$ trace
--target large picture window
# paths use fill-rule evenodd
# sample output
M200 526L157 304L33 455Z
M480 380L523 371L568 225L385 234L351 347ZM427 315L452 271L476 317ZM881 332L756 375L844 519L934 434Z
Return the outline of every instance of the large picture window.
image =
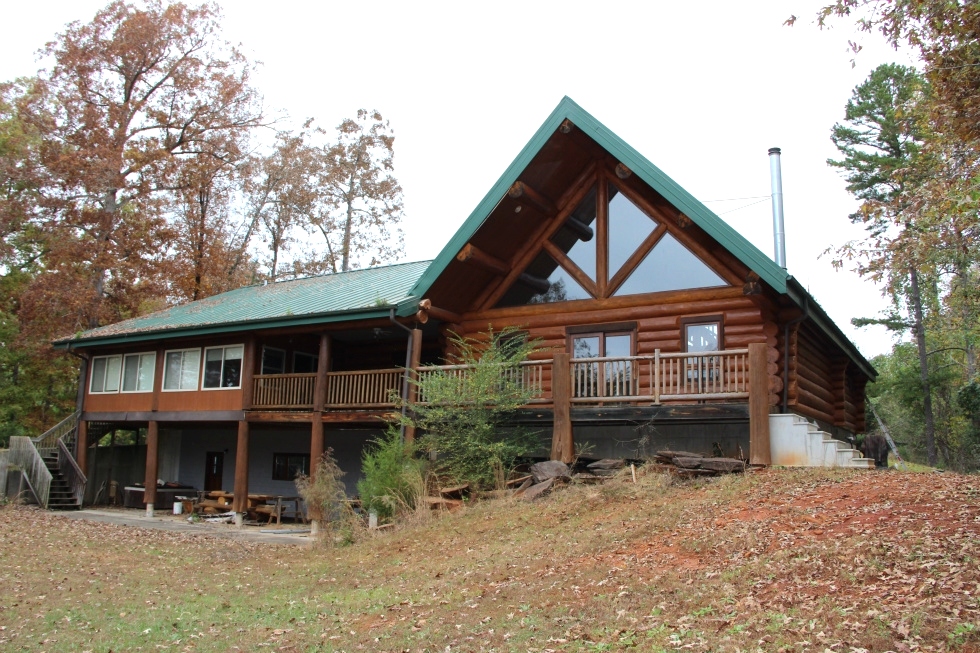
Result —
M203 389L220 389L239 388L241 384L242 361L244 349L244 345L234 345L230 346L205 348L205 359L202 385Z
M122 355L114 355L112 356L100 356L92 358L92 369L90 385L90 393L115 393L119 391L119 386L122 363Z
M596 183L583 194L574 208L541 244L541 249L505 290L491 296L492 305L497 308L660 292L726 286L727 282L689 247L697 244L685 238L669 216L643 201L640 197L601 174Z
M197 389L200 364L200 349L185 349L165 352L165 372L163 390L168 391L193 390Z
M155 351L135 354L128 354L124 356L123 369L122 392L152 392L153 390L156 356Z

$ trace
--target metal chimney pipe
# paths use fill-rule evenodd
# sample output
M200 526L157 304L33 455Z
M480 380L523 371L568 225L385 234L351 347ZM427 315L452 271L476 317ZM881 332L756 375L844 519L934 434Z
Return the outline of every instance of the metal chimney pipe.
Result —
M786 270L785 232L784 225L783 199L780 156L781 152L780 148L769 148L772 196L772 203L774 238L775 263Z

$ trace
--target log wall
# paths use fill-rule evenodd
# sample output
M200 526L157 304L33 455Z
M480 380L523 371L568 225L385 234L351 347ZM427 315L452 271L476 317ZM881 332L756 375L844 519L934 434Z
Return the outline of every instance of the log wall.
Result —
M864 411L864 391L867 379L832 342L807 322L795 329L790 341L790 382L787 403L792 410L805 416L828 423L855 433L863 432L865 428Z
M635 355L653 355L658 348L662 353L683 352L682 319L703 316L722 316L723 349L745 348L752 343L767 344L770 405L775 405L778 399L776 388L781 389L778 347L778 326L766 316L768 311L757 300L743 295L741 287L704 290L669 292L648 296L647 303L622 306L609 306L609 302L589 301L533 306L465 314L461 323L446 327L466 337L474 337L487 330L488 324L496 331L509 327L520 328L532 338L540 339L542 347L531 359L550 359L555 352L567 352L569 328L596 326L596 331L603 330L603 325L636 325ZM551 370L546 368L544 380L545 391L551 393Z

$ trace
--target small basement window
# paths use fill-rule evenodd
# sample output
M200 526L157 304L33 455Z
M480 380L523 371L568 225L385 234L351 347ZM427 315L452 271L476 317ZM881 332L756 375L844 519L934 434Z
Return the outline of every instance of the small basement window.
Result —
M294 481L299 475L309 475L310 463L310 454L288 453L273 453L273 465L272 480Z

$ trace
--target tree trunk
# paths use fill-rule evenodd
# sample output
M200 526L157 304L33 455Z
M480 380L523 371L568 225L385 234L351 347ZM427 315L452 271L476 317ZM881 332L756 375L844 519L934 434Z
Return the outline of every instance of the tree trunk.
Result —
M937 463L937 456L935 438L935 427L931 396L931 390L928 375L928 356L923 319L922 302L919 287L917 270L913 266L910 270L910 300L912 304L914 323L914 329L920 367L920 380L923 396L923 408L925 424L925 436L928 465L934 467Z

